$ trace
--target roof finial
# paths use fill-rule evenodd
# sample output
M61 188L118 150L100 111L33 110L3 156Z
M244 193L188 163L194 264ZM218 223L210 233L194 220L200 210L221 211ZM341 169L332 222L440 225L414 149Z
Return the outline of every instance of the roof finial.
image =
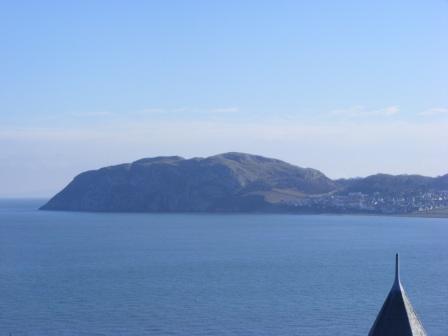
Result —
M396 253L396 257L395 274L395 284L399 284L400 282L399 265L399 255L400 254Z

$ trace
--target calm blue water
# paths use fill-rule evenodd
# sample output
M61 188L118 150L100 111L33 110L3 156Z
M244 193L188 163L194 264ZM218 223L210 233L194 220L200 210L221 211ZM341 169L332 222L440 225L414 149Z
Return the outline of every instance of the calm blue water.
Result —
M348 216L236 215L87 214L83 213L41 212L34 210L41 201L0 201L0 335L186 335L277 335L366 335L393 281L395 251L401 254L403 283L429 334L435 336L448 335L448 219L432 219Z

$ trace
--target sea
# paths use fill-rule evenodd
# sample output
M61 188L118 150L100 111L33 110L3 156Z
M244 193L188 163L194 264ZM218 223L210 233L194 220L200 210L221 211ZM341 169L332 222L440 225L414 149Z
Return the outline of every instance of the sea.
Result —
M10 336L29 335L155 335L204 336L245 335L306 336L367 335L394 280L395 252L400 254L402 283L429 336L448 336L448 219L374 216L233 214L140 214L53 212L37 210L46 200L0 200L0 335Z

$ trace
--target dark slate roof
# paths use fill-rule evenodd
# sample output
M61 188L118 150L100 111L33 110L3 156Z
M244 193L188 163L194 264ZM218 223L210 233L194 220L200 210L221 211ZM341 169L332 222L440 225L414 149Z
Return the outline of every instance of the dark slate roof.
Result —
M369 336L425 336L427 335L412 306L401 284L399 272L399 259L397 253L396 260L395 281L372 327L369 333Z

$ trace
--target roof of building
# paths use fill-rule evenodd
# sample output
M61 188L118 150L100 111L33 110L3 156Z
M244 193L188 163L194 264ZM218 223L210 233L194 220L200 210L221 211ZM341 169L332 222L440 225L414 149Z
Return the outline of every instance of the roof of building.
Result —
M369 336L427 336L427 335L412 306L400 281L399 266L399 258L397 253L396 257L395 280L393 285L375 321L369 333Z

